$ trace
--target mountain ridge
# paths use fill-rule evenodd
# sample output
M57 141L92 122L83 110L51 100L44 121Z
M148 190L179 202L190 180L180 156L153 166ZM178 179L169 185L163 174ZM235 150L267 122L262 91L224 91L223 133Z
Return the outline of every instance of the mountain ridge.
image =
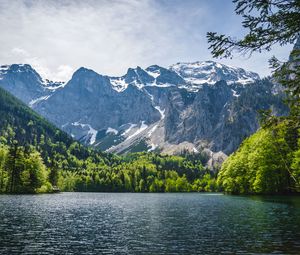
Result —
M244 137L250 135L258 129L257 109L267 109L271 107L278 114L283 114L287 111L280 101L283 95L276 85L265 79L260 79L258 74L239 68L229 67L212 61L198 62L189 63L178 63L167 69L154 64L146 68L129 68L125 75L118 77L105 76L85 67L78 68L69 81L54 86L44 83L40 76L27 77L25 72L19 72L15 75L2 72L0 67L0 85L12 93L60 128L82 142L108 152L125 153L135 150L155 150L166 153L177 153L186 149L192 152L206 150L228 154L235 150ZM242 116L243 107L251 109L246 112L249 116ZM245 126L240 123L244 118L250 126ZM239 131L239 125L244 127L244 132ZM263 96L256 98L250 93ZM209 82L200 83L205 80Z

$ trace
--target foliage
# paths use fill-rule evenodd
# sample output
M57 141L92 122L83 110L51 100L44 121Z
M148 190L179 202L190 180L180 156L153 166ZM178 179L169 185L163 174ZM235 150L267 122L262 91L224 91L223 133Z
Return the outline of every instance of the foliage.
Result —
M299 130L297 130L295 123L291 123L288 119L280 122L271 128L266 127L261 129L256 133L245 140L238 150L229 157L223 164L218 176L217 183L223 187L224 191L237 194L262 193L266 194L283 193L288 193L300 191L300 177L299 172L300 152L300 141ZM294 142L298 140L298 144Z
M48 180L48 172L39 153L35 150L31 149L26 151L23 147L18 146L16 140L13 145L9 147L1 145L0 150L0 193L36 193L47 192L51 191L52 187Z
M191 161L179 156L165 156L152 153L137 153L128 155L117 163L111 165L87 164L84 169L62 171L57 185L63 190L68 191L100 191L104 192L108 191L121 192L162 192L217 191L217 187L214 178L214 174L203 167L200 160Z
M264 50L270 51L273 45L277 43L281 45L297 43L292 52L288 62L280 63L274 56L270 61L271 66L274 70L274 78L285 87L288 97L288 101L291 108L291 116L299 119L300 113L300 36L300 0L232 0L236 5L235 11L237 15L241 15L243 19L242 26L250 31L245 36L245 37L239 40L234 39L225 35L220 35L214 32L207 33L208 40L213 57L232 57L232 53L235 51L245 54L255 52L260 52Z
M243 20L242 24L244 28L248 29L249 31L243 39L237 40L225 35L219 35L214 32L207 33L208 42L209 42L213 57L231 57L234 50L245 54L265 50L270 51L272 46L277 43L284 45L290 43L295 43L300 33L300 4L299 0L232 0L236 6L235 10L236 14L242 16Z
M235 12L243 18L242 26L250 31L240 40L213 32L206 33L213 57L232 57L232 53L236 51L243 54L251 54L265 50L270 51L273 45L277 43L281 45L296 43L288 62L282 64L274 57L269 61L273 70L273 81L281 84L285 89L290 110L289 116L283 117L272 116L271 110L261 111L261 122L262 128L256 134L245 140L238 150L225 161L219 174L217 183L227 192L236 193L282 193L299 191L300 186L299 171L300 173L299 154L300 99L300 0L232 0L236 5Z

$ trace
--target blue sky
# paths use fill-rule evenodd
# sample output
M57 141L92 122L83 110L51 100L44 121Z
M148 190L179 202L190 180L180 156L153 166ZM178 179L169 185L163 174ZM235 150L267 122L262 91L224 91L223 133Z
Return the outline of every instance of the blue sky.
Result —
M127 68L139 66L146 67L153 64L157 64L165 67L178 62L184 62L212 60L206 39L206 32L213 31L230 35L236 37L241 37L245 32L241 25L241 18L234 13L234 6L230 0L88 0L82 1L34 0L0 0L0 54L1 64L22 63L29 63L39 71L43 77L58 80L68 80L74 71L81 66L90 68L101 74L113 75L117 76L126 73ZM283 47L275 46L272 52L257 54L248 57L236 56L232 59L215 60L222 63L240 67L257 72L262 76L269 75L268 60L273 54L285 61L292 46Z

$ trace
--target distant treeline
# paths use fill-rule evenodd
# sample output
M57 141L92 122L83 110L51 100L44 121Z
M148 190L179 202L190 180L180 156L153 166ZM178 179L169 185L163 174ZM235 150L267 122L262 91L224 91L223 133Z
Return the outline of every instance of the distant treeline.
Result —
M32 193L51 192L56 185L61 191L117 192L187 192L194 191L198 192L207 191L216 191L217 189L214 173L204 168L198 156L192 154L188 157L174 156L164 156L151 153L141 153L131 154L124 157L117 157L113 158L109 161L96 161L91 155L85 159L80 159L74 155L80 156L80 145L76 142L67 149L61 148L62 155L56 152L52 158L49 157L46 165L41 155L46 153L40 153L32 146L19 146L16 140L10 145L3 145L5 138L1 137L2 143L0 147L0 193ZM57 149L55 144L48 144L48 148Z

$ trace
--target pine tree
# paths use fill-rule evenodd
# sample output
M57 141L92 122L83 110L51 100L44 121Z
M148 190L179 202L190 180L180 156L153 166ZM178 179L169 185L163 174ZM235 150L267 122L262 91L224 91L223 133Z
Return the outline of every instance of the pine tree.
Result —
M270 61L271 66L274 70L274 76L286 89L288 97L288 101L291 108L291 116L299 121L300 115L300 0L233 0L236 6L235 10L236 14L242 16L243 19L242 26L250 31L240 41L233 38L222 34L220 35L214 32L208 32L207 37L210 49L213 57L223 57L227 58L232 56L234 52L251 55L253 52L270 51L275 43L282 46L288 44L294 44L295 46L290 55L289 61L285 63L281 63L274 56Z

